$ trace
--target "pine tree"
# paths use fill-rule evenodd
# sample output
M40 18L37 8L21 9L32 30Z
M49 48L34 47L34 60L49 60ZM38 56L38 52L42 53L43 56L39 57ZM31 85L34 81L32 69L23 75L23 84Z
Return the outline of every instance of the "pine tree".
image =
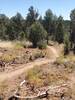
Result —
M56 32L56 40L58 43L62 43L64 40L64 29L63 22L63 18L60 16L59 15L58 22Z

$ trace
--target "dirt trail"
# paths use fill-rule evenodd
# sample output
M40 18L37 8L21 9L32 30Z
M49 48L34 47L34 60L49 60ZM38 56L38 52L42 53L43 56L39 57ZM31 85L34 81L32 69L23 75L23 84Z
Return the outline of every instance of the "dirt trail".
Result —
M54 48L56 47L50 46L47 47L52 51L53 55L52 54L53 58L57 59L55 58L59 57L58 51Z
M54 62L56 58L57 56L58 58L58 54L56 50L53 46L49 46L47 47L51 50L49 51L52 51L53 55L53 58L51 59L40 59L30 63L22 65L21 68L11 72L7 73L1 73L0 76L0 82L3 82L4 80L13 79L11 78L16 77L29 69L34 67L35 65L39 66L40 65L46 64L50 62Z
M3 48L12 48L13 46L12 42L8 41L0 41L0 47Z

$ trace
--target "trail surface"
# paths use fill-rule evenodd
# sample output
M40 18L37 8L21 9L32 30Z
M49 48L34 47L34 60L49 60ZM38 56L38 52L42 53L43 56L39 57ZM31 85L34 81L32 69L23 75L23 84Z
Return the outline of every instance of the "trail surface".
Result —
M3 48L12 48L14 46L12 42L8 41L0 41L0 47Z
M0 82L3 82L4 80L13 79L11 78L16 77L20 75L24 72L28 70L29 69L33 68L36 64L38 66L41 65L46 64L51 62L51 63L55 61L56 59L57 56L58 58L58 54L56 49L52 46L48 46L48 47L50 50L51 52L52 50L53 58L51 59L47 59L45 58L36 60L33 62L26 64L25 64L20 67L21 68L14 71L8 73L4 73L6 72L0 74Z
M58 50L57 52L56 48L52 46L48 46L49 50L52 51L53 56L52 54L54 60L55 59L58 57L59 57Z

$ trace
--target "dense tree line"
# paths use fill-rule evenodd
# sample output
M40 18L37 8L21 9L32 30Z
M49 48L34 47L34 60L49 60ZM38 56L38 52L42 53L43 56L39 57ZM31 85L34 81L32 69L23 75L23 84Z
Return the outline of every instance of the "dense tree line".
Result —
M32 42L34 47L38 46L38 44L42 44L45 40L46 41L48 45L49 40L57 41L59 43L63 43L65 44L64 48L65 54L69 52L71 50L73 50L75 54L75 9L72 10L70 15L70 19L72 20L64 20L62 16L57 17L53 12L49 9L46 11L44 16L42 18L41 14L40 16L37 10L36 11L32 5L28 10L28 13L26 17L27 18L23 18L21 14L19 13L18 13L14 16L13 16L10 18L9 18L5 15L4 14L0 14L0 39L3 40L21 40L25 39L30 41Z

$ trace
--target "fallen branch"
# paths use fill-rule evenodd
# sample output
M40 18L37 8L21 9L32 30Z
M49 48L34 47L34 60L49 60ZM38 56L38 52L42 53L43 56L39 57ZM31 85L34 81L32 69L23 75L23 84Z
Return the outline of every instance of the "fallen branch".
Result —
M68 85L67 84L63 84L59 86L47 86L47 87L43 87L39 89L41 90L42 88L46 88L46 90L44 92L38 91L38 94L36 96L26 96L26 97L20 96L16 94L18 93L18 90L15 91L14 96L15 98L19 98L19 99L35 99L35 98L44 98L44 97L47 97L48 95L51 94L51 92L60 92L60 90L62 90L61 92L63 91L64 87L68 87ZM25 80L23 82L21 82L20 87L26 82ZM61 89L61 88L63 88ZM58 91L57 91L58 90Z

